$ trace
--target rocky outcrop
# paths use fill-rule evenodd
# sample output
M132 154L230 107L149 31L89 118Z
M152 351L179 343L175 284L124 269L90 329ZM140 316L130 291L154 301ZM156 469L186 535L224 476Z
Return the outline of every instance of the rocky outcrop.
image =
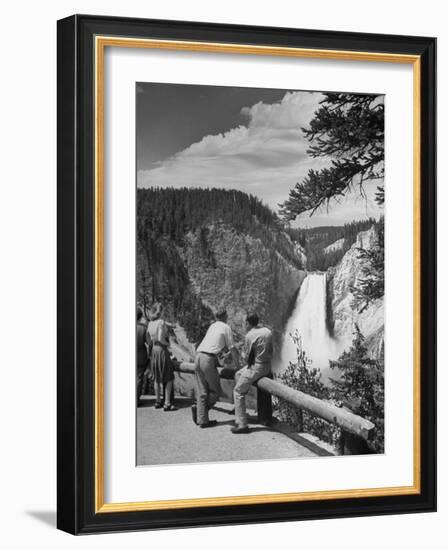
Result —
M307 262L308 262L305 249L298 243L296 243L296 253L302 264L305 270L307 267Z
M327 308L332 309L328 313L331 323L334 337L345 343L347 348L351 342L355 323L357 324L365 338L369 351L373 357L380 357L384 352L384 299L381 298L372 303L360 314L353 306L353 295L351 291L361 273L363 262L359 257L358 248L369 249L375 243L376 235L374 227L370 229L359 233L356 241L343 257L337 266L328 270L328 291L330 298Z
M325 253L329 253L343 248L345 243L345 238L341 238L332 243L323 249Z

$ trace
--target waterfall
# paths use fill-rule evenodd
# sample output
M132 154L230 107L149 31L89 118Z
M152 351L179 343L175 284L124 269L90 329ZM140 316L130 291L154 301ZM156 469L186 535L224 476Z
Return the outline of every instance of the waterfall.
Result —
M320 369L324 379L328 377L329 371L329 359L336 359L342 350L340 342L329 335L326 324L326 273L311 273L303 280L294 308L286 326L281 351L280 371L287 366L289 362L297 360L296 346L290 335L297 331L302 340L303 348L307 356L312 362L312 366Z

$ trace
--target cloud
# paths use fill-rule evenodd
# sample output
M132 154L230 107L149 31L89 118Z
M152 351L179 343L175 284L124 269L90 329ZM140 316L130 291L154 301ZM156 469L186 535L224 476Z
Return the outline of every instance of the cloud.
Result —
M260 102L250 107L243 107L241 113L249 118L251 128L291 129L299 129L308 124L318 105L318 103L322 97L320 93L302 92L287 92L280 103L266 104Z
M139 187L159 186L163 187L170 186L179 187L186 186L235 188L255 194L276 210L278 203L286 198L289 190L301 176L305 174L309 167L319 165L320 161L308 159L306 151L308 144L301 131L301 127L306 126L311 119L321 97L320 94L304 92L287 92L281 102L273 104L260 103L242 108L241 114L247 122L247 126L241 125L222 134L208 135L175 155L155 165L152 169L138 171L138 183Z
M241 114L247 122L247 126L241 125L222 134L208 135L170 158L155 164L153 169L138 171L138 187L214 187L236 189L255 195L277 212L279 204L285 201L294 185L304 177L310 168L319 169L329 164L328 160L308 158L307 151L309 144L300 129L310 123L322 97L320 93L302 92L287 92L280 103L266 104L261 102L242 108ZM376 186L369 186L367 202L360 200L357 192L349 193L338 202L332 201L329 213L324 210L316 213L311 219L306 213L297 220L298 224L308 226L331 224L341 224L351 220L380 214L372 198Z
M214 163L223 158L227 161L231 158L245 160L250 167L256 168L261 165L266 166L270 164L275 167L289 165L305 158L307 145L300 128L307 125L317 106L319 98L318 94L296 92L292 93L287 92L280 103L270 104L258 103L250 107L243 107L240 114L248 120L248 125L234 128L224 134L208 135L198 142L193 144L183 151L179 152L172 160L179 161L188 158L208 159Z

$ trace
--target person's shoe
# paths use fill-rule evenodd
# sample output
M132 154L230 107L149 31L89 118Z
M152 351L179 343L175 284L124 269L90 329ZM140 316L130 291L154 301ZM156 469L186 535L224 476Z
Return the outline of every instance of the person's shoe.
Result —
M207 428L212 427L217 425L219 423L215 420L212 420L208 422L203 424L200 424L199 427L203 429L203 428Z
M192 419L195 425L196 424L197 426L197 406L195 405L194 404L191 408Z
M164 411L174 411L178 410L176 406L172 404L168 405L163 407Z
M158 409L162 408L162 404L160 402L156 402L154 406L154 408Z
M246 425L245 427L241 426L236 426L230 429L233 434L248 434L250 431L248 427Z

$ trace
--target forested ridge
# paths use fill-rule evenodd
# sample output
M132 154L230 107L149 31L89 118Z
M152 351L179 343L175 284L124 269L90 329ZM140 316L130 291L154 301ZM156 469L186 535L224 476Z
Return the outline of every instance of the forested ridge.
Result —
M300 262L283 230L283 225L275 213L254 196L235 190L191 188L150 188L148 189L138 189L137 206L137 235L140 243L150 239L169 238L178 245L182 245L185 235L191 232L201 232L205 226L215 223L227 224L237 231L261 240L267 246L274 246L277 252L298 268L302 267Z
M344 255L355 242L359 232L367 230L374 226L376 229L382 222L373 218L369 218L364 220L350 222L341 226L321 226L313 228L289 228L287 231L293 240L299 243L303 249L307 257L307 269L311 271L317 270L324 271L333 266L337 265ZM325 248L343 238L341 246L333 250L326 251Z

